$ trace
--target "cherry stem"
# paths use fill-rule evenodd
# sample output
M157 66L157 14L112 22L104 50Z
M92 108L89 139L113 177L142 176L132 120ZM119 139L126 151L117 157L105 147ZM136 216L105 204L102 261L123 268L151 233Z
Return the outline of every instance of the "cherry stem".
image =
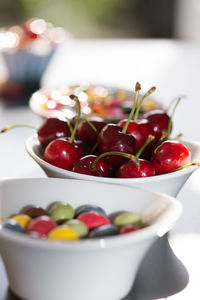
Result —
M174 137L173 140L178 140L184 135L182 133L178 133L180 134L176 134L178 135Z
M167 138L168 138L171 132L172 126L172 119L176 110L177 107L181 100L180 96L176 102L171 115L170 118L168 126L167 134Z
M32 128L37 130L37 127L33 125L27 124L16 124L14 125L8 126L2 129L1 129L0 133L3 133L11 129L14 129L18 127L27 127Z
M98 134L98 130L96 128L90 121L83 117L80 117L80 120L86 121L90 127L94 130L95 133Z
M126 133L128 127L131 119L132 119L134 113L137 106L139 95L139 91L141 90L141 86L139 82L136 82L135 89L135 97L133 105L127 121L125 125L122 130L122 133Z
M96 143L95 143L90 152L90 154L93 154L95 150L96 150L98 146L98 142Z
M167 114L174 103L176 101L177 101L177 97L176 97L172 99L169 104L165 110L165 111ZM178 98L185 98L188 96L184 95L180 95Z
M69 128L71 134L72 134L73 128L71 124L70 119L67 118L66 122L67 120L67 124Z
M142 105L143 102L146 97L153 93L156 89L156 87L153 87L149 89L143 96L140 101L138 106L137 107L134 117L134 118L135 123L138 119L139 113L141 109Z
M136 159L136 155L135 157L134 155L122 152L106 152L102 154L97 157L91 166L92 169L94 169L98 161L102 158L106 156L111 155L121 156L125 158L127 158L133 161L137 160Z
M136 158L139 158L142 153L147 146L151 141L155 139L156 138L152 135L149 135L145 142L141 147L137 153L136 156Z
M160 138L158 143L161 143L163 140L168 139L169 139L170 134L172 129L172 119L176 110L176 109L178 105L181 100L180 96L177 100L172 112L171 117L170 115L170 119L169 121L167 130L164 130L162 134L161 138Z
M184 166L178 168L170 172L175 172L189 167L192 166L196 166L200 167L200 162L195 161L191 163Z
M80 118L81 111L80 102L77 96L76 96L72 94L73 95L68 96L77 103L78 109L78 113L77 118L75 124L75 125L71 134L71 136L69 140L70 144L71 143L74 141L76 133Z

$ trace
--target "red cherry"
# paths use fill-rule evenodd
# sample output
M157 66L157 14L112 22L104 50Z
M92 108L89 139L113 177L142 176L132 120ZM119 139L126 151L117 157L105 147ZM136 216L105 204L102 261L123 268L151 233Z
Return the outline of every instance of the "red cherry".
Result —
M43 123L37 130L38 138L42 147L46 147L51 141L57 138L64 137L68 137L71 135L69 127L67 123L67 122L61 120L57 118L47 118Z
M74 163L72 167L72 171L75 172L88 175L103 177L108 177L109 169L108 165L107 164L104 159L99 159L94 168L92 168L92 164L93 164L97 157L98 156L92 155L88 155L83 157L82 157L76 161Z
M131 224L129 224L122 226L120 229L119 234L124 234L137 231L139 230L139 228Z
M27 233L35 233L39 235L40 236L47 236L48 232L57 226L57 224L48 216L40 216L32 220L31 221L28 226L27 231Z
M132 120L130 122L127 129L128 132L135 137L136 140L138 145L138 149L142 146L150 134L154 135L153 134L153 133L148 121L144 119L143 119L136 122ZM118 122L118 124L119 126L124 127L127 121L127 119L125 119Z
M77 128L76 134L76 138L80 140L82 140L87 143L91 145L93 145L97 142L98 134L101 130L106 124L106 122L102 121L90 121L91 124L96 128L97 132L95 132L91 126L84 120L82 120L79 124Z
M129 133L122 133L123 128L115 124L107 124L101 131L98 138L98 146L100 153L113 152L122 152L130 154L135 154L137 150L137 143L135 138ZM104 158L110 164L114 166L118 166L127 161L127 158L119 156L115 156L111 155Z
M54 140L49 143L45 149L44 154L44 160L49 163L63 169L70 169L70 168L75 161L82 156L83 156L83 151L81 145L78 141L74 140L75 141L71 142L66 138L60 138Z
M162 137L163 133L168 131L168 129L170 118L166 112L162 110L153 110L148 112L143 116L143 117L148 120L150 127L151 125L152 130L151 135L152 133L155 137L157 141L158 140Z
M116 175L120 178L136 178L141 177L154 176L155 174L155 169L154 164L146 160L140 159L136 159L135 161L131 160L121 165L118 171L118 175Z
M178 141L172 141L168 140L163 142L153 151L152 158L151 160L154 165L156 172L156 174L162 174L171 172L191 162L191 154L188 148L182 143Z

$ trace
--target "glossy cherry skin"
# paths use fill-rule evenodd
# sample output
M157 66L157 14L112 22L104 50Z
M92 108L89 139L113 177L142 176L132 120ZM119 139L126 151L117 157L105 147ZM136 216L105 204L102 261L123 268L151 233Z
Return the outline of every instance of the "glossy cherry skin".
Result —
M87 143L91 145L93 145L97 142L98 134L101 130L106 124L106 122L102 121L90 121L95 127L96 128L98 133L95 132L87 122L83 120L83 121L80 122L77 128L76 134L76 138L80 140L82 140Z
M122 133L123 128L115 124L107 124L101 131L98 138L98 146L100 153L111 152L122 152L135 155L137 150L137 143L135 138L129 133ZM127 161L127 160L128 159L121 156L109 155L105 157L104 158L108 163L109 164L113 166L118 166Z
M74 162L83 155L83 152L81 144L74 140L71 144L67 138L60 138L54 140L49 143L45 149L43 159L47 162L55 166L59 167L63 169L69 170Z
M154 136L155 136L156 140L159 140L161 137L163 133L163 131L167 131L170 119L170 118L166 112L162 110L153 110L148 112L143 116L143 118L148 120L149 126L151 126L152 131Z
M154 164L146 160L140 159L136 160L138 161L129 161L120 166L119 170L118 171L118 177L121 178L134 178L143 177L154 176L155 174L155 169Z
M64 137L68 137L71 135L70 130L66 122L61 120L57 118L47 118L39 128L38 128L37 132L39 141L42 147L46 147L51 141L57 138Z
M188 148L182 143L178 141L172 141L168 140L163 142L153 151L152 158L151 160L154 165L156 172L156 174L163 174L168 173L187 164L191 162L191 154Z
M97 156L93 155L88 155L83 157L82 157L75 162L74 163L72 167L72 171L74 172L83 174L88 175L103 177L108 177L109 169L108 165L107 164L104 159L99 159L94 169L91 168L92 165L95 160L96 160Z
M132 120L130 122L127 129L128 132L135 137L136 140L138 145L138 150L142 146L147 139L150 134L154 135L153 134L153 131L149 123L146 119L141 119L143 120L139 120L136 122ZM118 125L122 127L124 127L127 121L127 119L122 119L124 120L119 121Z

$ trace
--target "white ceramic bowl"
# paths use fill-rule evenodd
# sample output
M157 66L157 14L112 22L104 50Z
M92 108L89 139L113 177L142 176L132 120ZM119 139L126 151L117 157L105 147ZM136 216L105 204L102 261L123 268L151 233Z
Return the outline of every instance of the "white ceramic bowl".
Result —
M121 178L109 178L93 176L86 175L73 172L59 168L50 164L46 162L42 159L42 151L36 134L28 138L26 142L26 149L29 154L42 168L49 177L70 178L84 180L88 180L123 185L134 186L151 191L165 193L175 197L183 185L192 173L197 167L193 166L179 171L166 174L149 177L143 178ZM192 161L196 160L200 161L200 143L192 141L183 141L185 145L189 147L192 155Z
M127 210L139 213L150 225L136 232L112 237L65 242L36 239L6 230L0 230L0 252L6 268L11 289L14 293L23 299L32 300L60 300L64 299L71 300L112 300L121 299L127 295L131 289L139 266L145 254L154 241L171 229L181 214L181 205L177 200L169 196L133 188L79 180L44 178L38 179L0 179L0 190L1 194L0 201L0 219L4 218L15 213L28 204L39 205L45 208L54 201L66 201L74 207L84 204L97 204L106 210L107 214L122 210Z

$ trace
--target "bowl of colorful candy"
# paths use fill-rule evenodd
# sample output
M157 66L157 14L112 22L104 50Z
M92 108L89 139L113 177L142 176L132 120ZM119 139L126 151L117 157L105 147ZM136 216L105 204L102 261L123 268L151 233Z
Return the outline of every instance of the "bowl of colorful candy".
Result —
M27 87L34 91L38 89L40 85L40 80L49 62L57 49L69 35L63 28L54 26L51 23L47 22L43 19L38 18L34 18L26 21L21 24L11 26L6 28L2 28L0 32L0 49L7 68L10 82Z
M64 298L71 300L89 299L104 300L121 299L127 295L131 289L138 269L143 258L154 241L171 229L181 214L181 206L176 199L169 196L133 188L123 186L79 180L51 178L37 178L33 179L4 179L0 180L1 197L0 202L1 209L0 214L0 251L8 276L10 287L14 294L23 299L41 300L39 299L60 300Z
M69 98L70 94L74 94L79 98L81 106L81 111L82 115L88 118L100 118L109 121L117 121L127 116L131 109L134 97L134 93L131 91L123 88L92 84L88 84L79 84L73 85L67 84L63 84L55 88L44 88L37 91L30 97L29 105L32 111L41 116L46 118L53 117L72 119L76 114L76 103ZM161 104L151 96L150 96L145 99L142 105L140 112L141 114L154 109L161 108Z

